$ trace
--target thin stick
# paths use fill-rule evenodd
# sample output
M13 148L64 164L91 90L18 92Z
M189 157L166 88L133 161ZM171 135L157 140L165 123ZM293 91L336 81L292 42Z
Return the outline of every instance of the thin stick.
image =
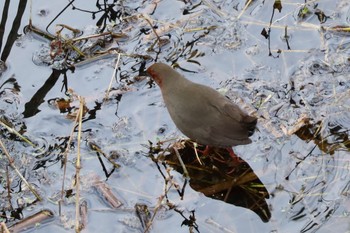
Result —
M30 0L30 9L29 13L30 11L29 15L30 13L29 18L29 25L32 25L32 0Z
M198 161L200 165L204 165L203 164L200 159L198 154L197 149L198 144L194 142L193 144L194 148L194 150L197 160Z
M2 148L3 152L6 156L8 159L10 165L12 169L14 169L17 174L20 178L27 186L40 202L41 200L42 202L42 198L40 196L35 190L27 181L20 172L15 166L13 162L13 160L10 156L8 152L1 139L0 140L0 147Z
M15 134L17 136L22 140L27 143L35 149L37 149L41 151L42 153L46 152L41 148L37 148L37 146L31 141L27 138L22 135L14 129L10 127L6 124L0 120L0 125L4 127L11 133Z
M76 209L75 230L76 232L80 232L79 220L80 218L80 173L81 165L80 160L81 162L80 146L81 148L81 137L82 123L82 119L84 104L84 99L83 97L79 97L80 101L79 115L78 128L77 147L77 152L76 171Z
M157 41L155 43L158 41L161 41L161 38L160 37L153 26L151 20L148 15L144 14L142 14L142 16L150 26L152 30L156 36L157 37Z
M215 13L219 16L222 17L226 17L227 14L221 10L210 0L202 0L203 3Z
M190 178L189 175L188 171L177 149L178 148L173 147L173 148L178 159L182 167L184 172L184 176L188 179Z
M9 204L9 206L12 210L13 209L11 201L11 181L9 175L9 169L8 167L10 166L6 166L6 176L7 196Z
M63 175L62 184L61 193L61 197L59 201L59 214L61 217L61 203L63 202L64 196L64 191L65 181L67 166L68 151L69 153L71 143L73 139L74 129L75 131L75 126L77 123L79 118L79 114L77 114L75 119L74 124L71 131L70 136L67 143L67 146L64 152L63 157L64 155L63 164Z
M118 68L119 67L119 63L121 55L119 52L118 55L117 61L115 65L115 68L114 68L112 76L107 90L105 96L104 100L105 102L108 98L112 85L114 79Z
M1 222L1 232L4 233L10 233L10 232L7 227L5 223L3 222Z
M163 204L164 197L165 199L168 192L169 192L173 185L173 183L171 183L170 186L169 185L167 189L166 187L165 193L166 194L162 195L158 198L158 202L154 210L154 212L150 220L147 224L146 229L145 228L144 233L146 233L150 231L150 229L158 211L163 205L162 202Z
M237 19L239 19L244 13L253 0L249 0L245 5L241 12L238 16Z

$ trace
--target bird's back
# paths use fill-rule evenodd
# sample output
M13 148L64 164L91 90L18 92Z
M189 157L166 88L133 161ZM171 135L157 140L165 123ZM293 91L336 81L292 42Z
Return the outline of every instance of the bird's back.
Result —
M186 79L179 81L172 91L163 92L163 98L170 114L174 122L181 132L190 138L202 144L220 147L224 147L247 144L251 142L249 138L253 133L257 122L256 118L248 115L244 112L235 104L215 90L209 87L200 84L196 84Z

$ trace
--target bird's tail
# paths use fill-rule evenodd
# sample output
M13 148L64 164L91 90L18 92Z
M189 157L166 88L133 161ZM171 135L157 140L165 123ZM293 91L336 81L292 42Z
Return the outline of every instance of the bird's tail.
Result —
M246 116L243 121L245 125L247 130L248 130L248 136L249 136L253 135L254 131L255 131L257 122L257 118L252 116Z

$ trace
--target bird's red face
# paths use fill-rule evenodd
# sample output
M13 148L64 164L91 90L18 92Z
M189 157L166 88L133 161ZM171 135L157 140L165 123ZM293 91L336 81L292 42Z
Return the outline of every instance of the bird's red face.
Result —
M151 67L150 67L146 70L147 72L157 84L161 87L162 83L162 78L160 76L159 71L158 73L152 65Z

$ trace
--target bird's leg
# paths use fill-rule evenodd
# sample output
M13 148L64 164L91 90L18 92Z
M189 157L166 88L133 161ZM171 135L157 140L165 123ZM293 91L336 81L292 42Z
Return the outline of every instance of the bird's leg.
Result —
M231 147L227 147L229 148L226 148L229 153L229 154L233 160L234 163L238 164L242 162L242 160L236 155Z
M239 165L243 162L245 162L239 158L234 152L232 148L233 147L229 147L225 149L229 152L229 154L233 161L233 167L229 172L228 170L227 174L230 174L234 172Z
M231 147L229 147L225 149L229 152L230 157L233 159L234 164L238 164L242 162L240 158L236 155ZM213 148L207 145L205 149L203 150L201 150L197 149L198 152L202 153L203 156L207 156L211 154L210 153L213 151ZM226 163L225 162L227 161L219 159L215 156L213 157L211 157L220 162Z
M208 156L212 150L212 148L211 147L207 145L205 149L203 150L197 150L202 153L203 156Z
M198 158L198 153L196 152L200 152L204 157L207 157L210 153L212 149L213 148L211 148L207 145L205 149L203 150L201 150L197 149L197 145L195 142L194 146L195 154L200 165L203 165L199 157Z
M203 150L197 150L201 152L203 156L207 156L210 155L211 152L213 152L213 147L206 145L206 148ZM211 158L222 163L225 163L226 161L219 158L219 156L212 156Z

